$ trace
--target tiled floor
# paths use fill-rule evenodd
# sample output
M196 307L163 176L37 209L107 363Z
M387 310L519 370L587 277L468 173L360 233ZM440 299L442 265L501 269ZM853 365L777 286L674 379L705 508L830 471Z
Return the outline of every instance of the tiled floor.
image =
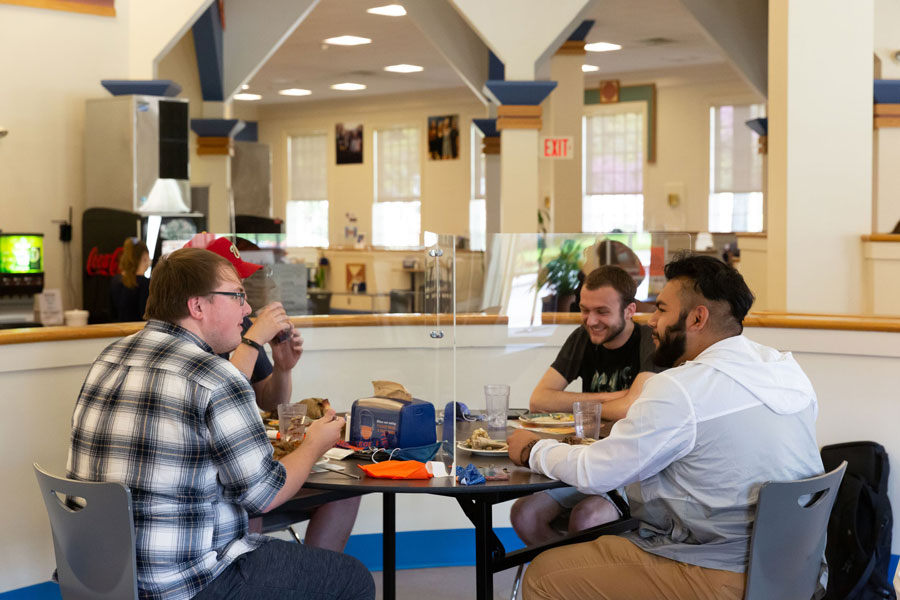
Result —
M397 600L428 598L428 600L466 600L475 598L475 567L445 567L439 568L404 570L397 571ZM494 599L499 600L509 600L515 575L517 569L510 569L494 575ZM376 596L377 600L382 600L382 573L377 571L374 575L377 591ZM521 590L517 597L521 598Z

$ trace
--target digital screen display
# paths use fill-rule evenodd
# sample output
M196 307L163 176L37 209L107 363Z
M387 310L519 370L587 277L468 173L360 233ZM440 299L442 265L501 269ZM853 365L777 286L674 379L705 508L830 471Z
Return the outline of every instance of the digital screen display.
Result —
M43 234L0 234L0 273L13 274L43 273Z

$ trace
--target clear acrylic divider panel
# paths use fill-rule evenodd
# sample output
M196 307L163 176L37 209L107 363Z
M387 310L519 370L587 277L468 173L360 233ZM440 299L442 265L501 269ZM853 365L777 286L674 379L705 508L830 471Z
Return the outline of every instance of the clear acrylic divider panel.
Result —
M496 316L495 322L475 326L462 324L457 328L456 353L457 399L475 413L483 413L486 408L484 386L490 384L508 385L510 389L507 429L498 431L483 427L490 438L499 439L528 424L519 418L530 409L530 400L536 385L551 366L566 339L581 323L580 311L575 300L575 292L586 274L602 264L619 265L635 279L639 312L652 312L656 295L665 283L663 265L679 252L692 250L692 235L684 233L639 232L607 234L493 234L488 236L481 269L483 273L480 294L464 295L463 275L457 268L457 305L466 307L466 312L482 312ZM574 433L574 425L537 429L541 435L558 439ZM465 465L471 452L459 449L458 464ZM558 412L550 407L537 404L532 412ZM581 391L580 379L567 386L569 391Z

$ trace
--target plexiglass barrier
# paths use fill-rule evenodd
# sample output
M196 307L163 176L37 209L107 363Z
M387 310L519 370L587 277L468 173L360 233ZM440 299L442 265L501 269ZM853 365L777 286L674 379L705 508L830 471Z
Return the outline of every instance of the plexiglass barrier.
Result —
M578 298L580 285L591 270L602 265L618 265L635 281L638 311L652 311L655 297L665 283L663 268L677 253L694 250L695 241L690 234L645 232L613 234L500 234L489 236L486 252L470 252L461 239L442 235L433 246L410 250L304 249L286 247L284 236L233 236L243 259L265 266L244 282L254 310L278 300L291 316L322 315L301 323L305 351L293 374L292 400L326 398L337 411L351 415L348 438L355 445L406 447L434 440L439 448L435 456L449 468L474 462L480 466L490 465L492 457L506 458L502 446L471 447L474 430L484 428L486 437L501 442L517 427L528 427L547 435L562 436L574 434L571 417L541 419L525 412L570 414L569 406L529 405L535 387L556 359L567 338L581 327ZM367 400L387 393L372 386L375 381L395 382L393 395L421 400L434 408L436 431L434 438L408 437L410 430L396 431L378 410L391 405ZM486 427L486 385L509 386L506 427ZM579 392L597 384L575 375L566 389Z

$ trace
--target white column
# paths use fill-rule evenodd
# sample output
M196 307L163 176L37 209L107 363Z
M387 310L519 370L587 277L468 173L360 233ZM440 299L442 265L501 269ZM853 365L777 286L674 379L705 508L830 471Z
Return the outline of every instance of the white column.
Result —
M534 81L537 63L558 48L581 21L581 16L589 4L589 0L493 0L451 0L461 15L491 50L504 62L506 81ZM538 172L539 129L515 128L504 128L501 137L501 155L500 226L503 233L535 233L537 229L537 213L540 203Z
M561 50L551 58L551 79L558 82L557 87L545 102L543 134L555 137L572 137L571 159L546 159L549 163L550 183L541 187L550 191L552 231L563 233L580 232L582 227L582 119L584 103L584 77L581 67L584 62L583 43L580 53L573 50Z
M496 153L485 153L485 194L486 216L486 233L488 240L492 234L501 233L500 216L500 208L501 204L500 195L500 188L501 166L500 155Z
M767 297L770 309L797 312L858 313L862 310L863 289L861 236L871 229L872 161L873 0L859 0L850 4L841 0L772 0L769 4L768 202Z

